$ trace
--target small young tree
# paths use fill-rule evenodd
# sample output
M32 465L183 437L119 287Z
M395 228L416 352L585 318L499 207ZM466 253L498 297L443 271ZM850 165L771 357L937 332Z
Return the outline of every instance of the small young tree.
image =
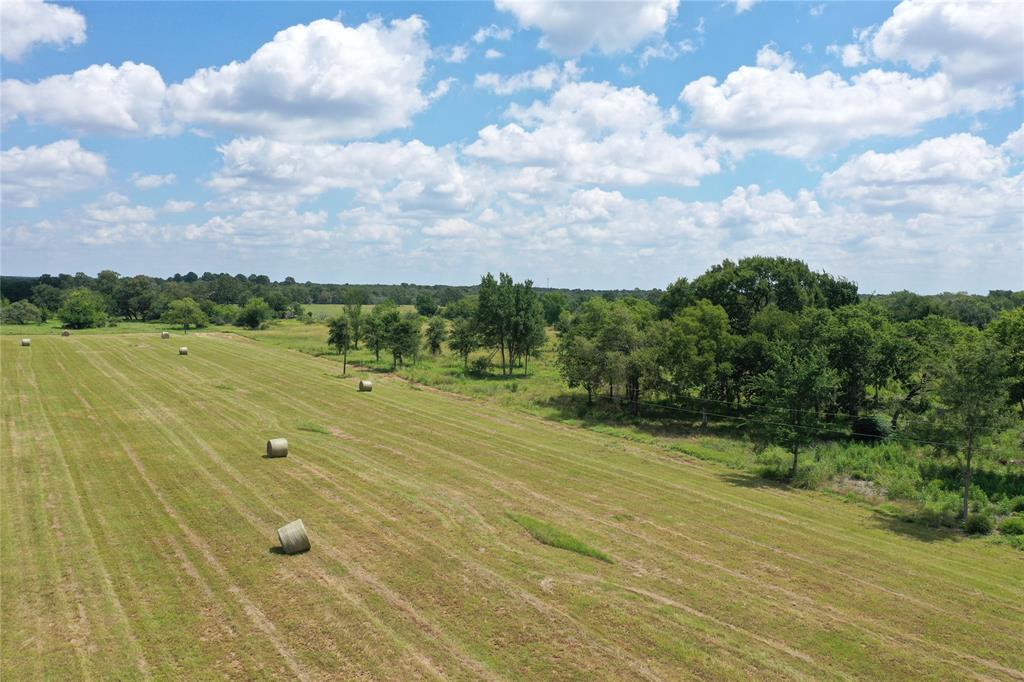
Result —
M602 386L606 372L605 364L603 355L592 340L583 336L567 335L559 344L557 357L560 372L571 389L581 385L588 393L588 404L593 404L593 395Z
M57 315L65 326L75 329L105 326L108 320L108 300L101 293L82 288L70 292L66 297Z
M419 317L415 312L402 316L396 321L391 324L387 334L386 344L393 357L393 368L404 365L406 359L415 359L421 346L421 322Z
M348 303L345 307L345 314L348 320L352 343L352 347L357 350L359 342L362 338L363 330L362 304L358 303Z
M274 315L273 309L270 306L263 298L251 298L246 303L239 314L236 324L252 329L258 329L265 325Z
M447 332L446 323L444 319L438 316L434 316L429 319L426 329L426 346L432 355L436 355L440 353L444 342L447 336Z
M468 357L478 346L477 336L471 319L465 318L459 318L454 321L448 341L449 348L463 359L464 363L464 368L468 366Z
M378 316L370 315L364 320L362 333L368 347L374 352L376 361L380 362L380 352L385 347L386 331L383 319Z
M793 456L790 477L796 474L800 449L814 439L820 410L832 400L839 385L839 380L835 372L828 365L828 359L824 349L815 345L797 347L791 343L783 341L773 344L771 351L771 368L753 379L754 403L784 408L784 410L766 410L766 420L769 434L774 442L789 449Z
M329 327L328 343L335 347L336 351L343 356L343 374L347 374L347 355L352 343L351 325L347 316L342 315L330 320Z
M181 325L186 335L189 327L191 326L196 328L206 326L209 322L207 317L198 303L191 297L170 302L167 309L162 318L165 323L176 325Z
M975 458L982 444L1008 416L1009 406L1007 386L1005 353L991 337L975 330L971 330L961 336L939 365L931 409L925 414L919 432L935 443L934 448L941 454L953 454L960 462L963 484L962 519L965 524L969 516L970 491Z

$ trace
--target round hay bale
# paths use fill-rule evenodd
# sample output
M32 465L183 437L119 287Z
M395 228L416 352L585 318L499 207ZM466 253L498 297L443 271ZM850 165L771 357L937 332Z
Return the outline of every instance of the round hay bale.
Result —
M30 346L31 344L31 339L25 338L24 337L21 341L21 346L26 347Z
M161 333L161 339L169 339L170 337L170 333L165 331Z
M188 348L183 346L179 348L179 355L183 356L188 355Z
M274 438L267 441L266 449L267 457L275 458L278 457L287 457L288 453L288 441L284 438Z
M278 535L281 546L284 552L289 555L304 552L310 550L310 544L302 519L298 519L278 529Z
M61 335L62 337L66 337L70 336L70 331L66 330L62 330Z
M373 387L373 382L369 380L360 380L358 386L358 390L362 392L368 392L372 391Z

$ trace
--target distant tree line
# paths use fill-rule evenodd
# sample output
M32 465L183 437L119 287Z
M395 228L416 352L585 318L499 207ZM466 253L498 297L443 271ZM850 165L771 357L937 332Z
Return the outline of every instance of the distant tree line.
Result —
M773 441L790 449L794 473L801 449L811 442L846 432L858 438L885 438L896 433L958 456L963 464L965 518L974 455L985 441L1024 412L1024 314L1020 292L996 292L986 298L999 312L979 326L940 314L954 297L936 297L935 303L910 314L906 295L861 298L854 283L810 270L800 260L754 257L715 266L692 282L681 279L670 285L656 304L641 299L587 300L575 313L563 313L558 323L557 365L569 386L584 388L591 403L598 395L625 402L635 412L646 402L676 407L693 415L745 415Z

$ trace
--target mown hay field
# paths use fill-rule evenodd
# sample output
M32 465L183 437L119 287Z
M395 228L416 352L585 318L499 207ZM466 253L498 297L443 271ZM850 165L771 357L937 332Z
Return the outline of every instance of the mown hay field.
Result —
M340 379L338 363L228 335L188 335L189 356L177 355L179 337L134 334L35 338L27 349L13 336L0 339L2 364L0 677L4 679L135 678L649 678L1024 678L1024 554L1002 546L939 539L829 496L762 485L743 474L646 445L564 425L376 374L372 394L356 391L357 373ZM276 529L298 517L308 529L312 551L288 557L278 551ZM265 458L266 439L288 438L287 458ZM609 561L571 551L574 546L593 549Z

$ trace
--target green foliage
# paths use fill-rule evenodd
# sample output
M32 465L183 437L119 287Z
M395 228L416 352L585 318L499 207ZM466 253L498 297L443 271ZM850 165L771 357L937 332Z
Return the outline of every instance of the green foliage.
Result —
M65 294L64 290L49 284L39 284L32 288L32 302L38 307L49 314L55 314L60 308L63 303Z
M816 345L797 345L780 341L772 346L772 367L753 379L754 402L779 409L766 426L773 443L787 447L793 455L791 471L796 474L800 449L820 436L818 432L819 413L823 407L829 403L837 388L838 380L835 372L828 364L825 351Z
M449 348L461 358L464 366L468 366L468 357L478 346L478 342L475 327L472 319L464 318L458 318L453 322L448 341Z
M862 415L853 419L851 423L851 433L856 439L866 441L873 442L886 439L891 435L891 427L887 420L881 415Z
M1016 310L1003 312L988 328L988 333L1002 350L1006 359L1006 371L1008 382L1009 399L1024 411L1024 308L1017 308Z
M562 311L567 309L568 305L568 300L566 296L560 292L554 291L550 291L543 294L541 298L544 320L547 325L555 325L558 321L561 315Z
M415 313L408 313L389 323L385 344L387 349L392 353L394 367L403 366L406 360L416 360L421 346L421 318Z
M64 325L73 329L80 329L105 326L108 321L108 301L104 295L88 289L80 288L69 292L56 316L64 323Z
M1006 535L1013 535L1020 536L1024 535L1024 516L1011 516L1002 521L999 527L1000 532Z
M429 352L433 355L439 354L447 337L447 324L443 317L435 316L428 319L425 336L425 342Z
M46 316L43 310L38 307L25 299L3 305L2 322L5 324L16 324L20 325L29 324L37 324L46 320Z
M423 316L433 316L438 310L438 305L435 299L429 293L423 293L417 296L415 305L418 313Z
M337 353L343 355L343 374L347 372L347 361L348 353L352 345L352 330L350 321L348 315L341 315L332 319L328 325L328 343L334 347Z
M964 524L964 529L968 534L975 535L986 535L992 532L994 524L991 518L984 514L977 514L968 518Z
M199 328L209 324L209 320L198 303L191 298L186 298L171 302L168 307L162 318L165 323L181 326L187 332L189 327Z
M612 559L605 553L588 545L583 541L556 527L551 524L526 515L509 512L508 517L528 531L536 540L546 545L574 552L578 554L594 558L607 563L613 563Z
M240 326L246 327L250 329L256 329L263 328L274 315L273 311L269 304L262 298L252 298L247 301L240 311L235 323Z

